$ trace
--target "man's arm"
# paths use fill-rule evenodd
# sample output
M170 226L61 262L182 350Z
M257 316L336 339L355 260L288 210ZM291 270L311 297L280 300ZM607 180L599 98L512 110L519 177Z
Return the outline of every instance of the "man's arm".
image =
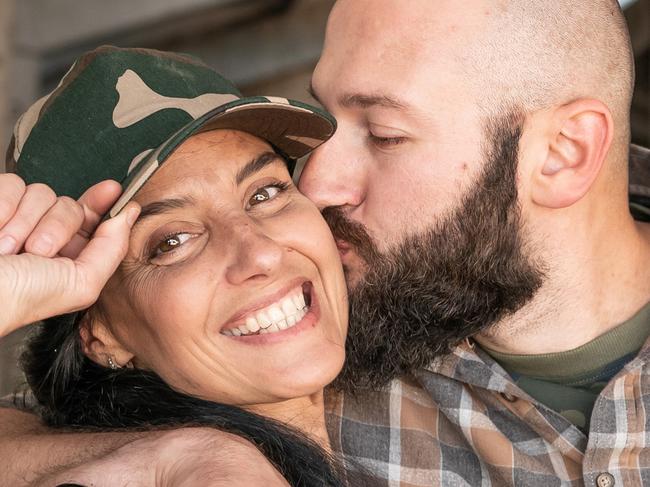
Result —
M48 430L35 415L14 409L0 408L0 485L13 486L29 486L42 476L80 465L103 456L146 435L145 433L104 433L64 434ZM149 433L150 437L160 433Z
M285 479L252 444L234 435L207 428L185 428L163 431L103 433L62 433L45 428L36 416L16 410L0 408L0 485L19 487L52 487L67 483L100 487L142 486L161 487L187 487L199 485L207 487L230 487L260 485L267 487L289 487Z

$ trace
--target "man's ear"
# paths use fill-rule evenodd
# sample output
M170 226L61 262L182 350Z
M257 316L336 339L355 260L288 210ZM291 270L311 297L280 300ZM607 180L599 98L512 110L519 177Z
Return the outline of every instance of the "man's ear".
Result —
M547 133L547 154L534 170L531 189L531 195L534 202L539 205L551 208L562 208L570 206L580 200L589 190L599 174L607 156L613 137L614 126L611 113L606 105L598 100L588 99L581 99L565 105L555 110L550 120L550 129Z
M80 325L79 332L83 353L89 358L100 365L110 367L110 363L109 358L118 367L125 366L133 361L134 355L125 348L115 337L103 320L100 313L91 310L86 315Z

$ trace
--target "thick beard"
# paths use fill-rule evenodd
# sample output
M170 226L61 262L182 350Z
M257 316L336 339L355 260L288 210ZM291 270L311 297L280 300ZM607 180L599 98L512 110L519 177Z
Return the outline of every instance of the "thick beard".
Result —
M351 221L338 209L330 208L323 212L336 237L349 242L367 264L367 271L361 282L350 291L350 325L346 345L347 357L344 369L334 384L338 389L353 392L358 386L379 389L396 377L429 365L437 356L447 353L463 340L489 328L506 316L518 310L532 298L543 283L544 274L541 266L528 257L523 241L520 209L518 205L516 180L519 142L523 125L521 116L510 115L490 120L486 126L486 141L491 144L486 151L484 171L455 210L438 224L424 232L408 236L398 245L384 254L380 253L363 225Z

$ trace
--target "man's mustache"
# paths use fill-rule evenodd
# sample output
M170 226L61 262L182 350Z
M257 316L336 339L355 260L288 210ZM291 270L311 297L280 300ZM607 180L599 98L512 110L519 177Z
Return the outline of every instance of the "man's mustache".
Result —
M323 216L330 228L336 240L344 241L368 264L375 262L380 258L380 253L375 243L366 227L359 222L354 221L347 216L341 208L337 207L327 207L322 212Z

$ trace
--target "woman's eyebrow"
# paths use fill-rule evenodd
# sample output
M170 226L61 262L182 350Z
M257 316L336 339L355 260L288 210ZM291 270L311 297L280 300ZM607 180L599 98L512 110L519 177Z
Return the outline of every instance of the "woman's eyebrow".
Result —
M255 173L260 171L269 165L275 163L276 161L280 161L284 162L283 157L274 152L269 151L261 154L246 164L237 172L236 179L236 183L239 185L248 177Z
M181 209L195 204L195 200L190 197L182 197L180 198L171 198L150 203L142 207L138 218L134 226L142 222L146 219L150 217L168 212L175 209Z

